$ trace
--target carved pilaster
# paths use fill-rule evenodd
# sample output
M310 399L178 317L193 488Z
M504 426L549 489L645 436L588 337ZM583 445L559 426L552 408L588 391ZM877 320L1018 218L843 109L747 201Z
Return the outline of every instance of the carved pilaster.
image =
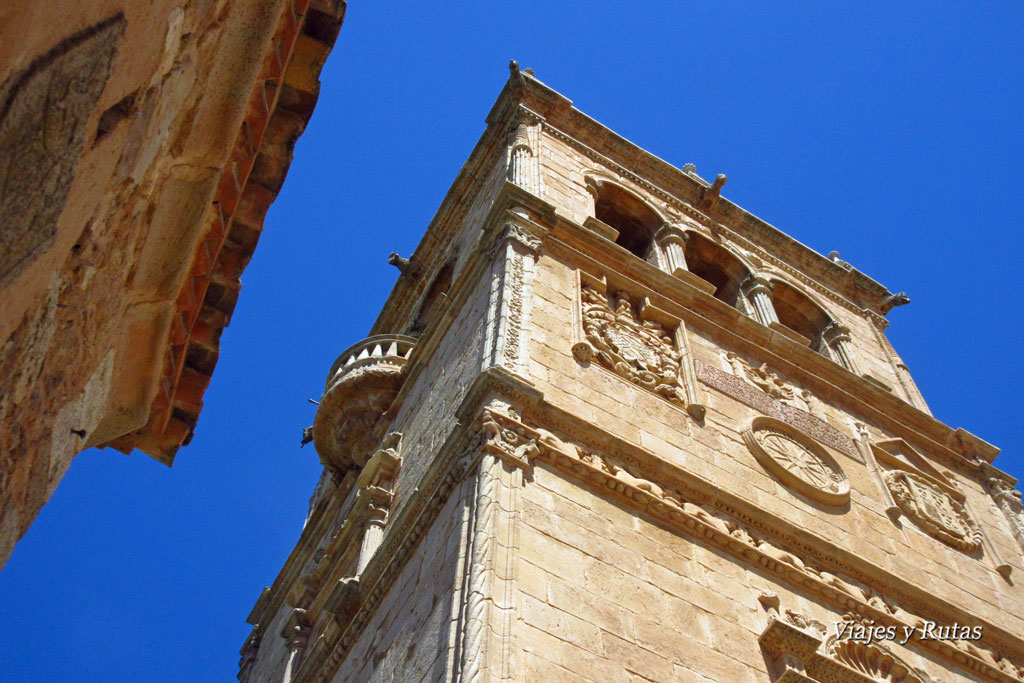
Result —
M897 523L901 514L901 510L893 498L888 486L885 482L871 445L870 433L867 425L858 422L853 424L857 434L855 444L857 449L863 457L876 482L880 489L886 505L885 513L895 525Z
M539 158L540 128L543 118L534 112L519 105L509 130L508 146L507 179L511 182L540 197L543 192Z
M497 235L492 249L491 282L486 331L486 353L483 368L498 366L520 375L525 375L532 304L532 291L537 257L541 244L542 228L531 223L527 219L510 212L508 219Z
M742 284L742 291L754 309L758 321L766 326L770 326L772 322L779 322L771 300L772 282L760 276L750 275Z

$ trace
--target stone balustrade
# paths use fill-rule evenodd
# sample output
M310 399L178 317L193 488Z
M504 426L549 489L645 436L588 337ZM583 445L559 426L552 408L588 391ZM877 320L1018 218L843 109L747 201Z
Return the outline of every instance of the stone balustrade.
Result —
M340 473L355 467L362 467L375 448L377 442L373 433L376 423L392 403L404 380L403 368L415 345L415 338L400 335L373 335L346 349L333 364L328 374L324 393L313 424L314 443L322 463Z

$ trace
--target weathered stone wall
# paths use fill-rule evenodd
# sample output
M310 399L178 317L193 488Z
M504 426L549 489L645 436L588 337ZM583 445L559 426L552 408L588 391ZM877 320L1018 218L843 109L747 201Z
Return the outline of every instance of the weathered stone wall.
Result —
M263 215L283 181L293 146L316 100L316 78L340 24L343 3L317 0L293 25L313 33L298 40L281 32L281 20L293 7L282 1L100 0L96 2L7 3L0 16L0 210L0 414L0 566L4 562L79 451L117 439L146 425L162 390L161 430L172 425L173 445L155 439L140 445L169 465L178 444L188 439L216 358L220 330L227 324L238 290L238 277L258 239ZM251 116L251 95L267 74L265 57L279 48L291 53L283 38L298 44L288 81L267 97L274 125L253 140L261 159L251 177L234 143ZM231 233L216 242L208 232L216 211L212 201L223 194L225 168L244 196L229 219ZM196 268L205 277L203 290L181 291ZM177 355L191 359L168 366L167 348L178 344ZM130 451L137 441L130 440L116 445ZM188 342L201 338L202 349Z
M845 439L846 449L829 448L849 480L850 502L842 506L824 505L788 488L758 463L741 436L742 428L760 412L713 386L703 385L708 410L701 425L688 418L685 411L595 362L579 363L571 353L575 301L572 270L552 258L542 258L536 282L531 377L546 401L705 480L822 539L831 539L881 568L928 588L929 592L1024 635L1024 620L1015 615L1024 613L1024 592L1018 584L1005 582L995 571L997 562L990 551L966 554L924 533L906 519L897 525L887 515L882 488L852 440L858 436L852 425L864 417L849 414L821 399L814 400L814 409L829 427ZM696 360L718 368L720 375L731 377L721 356L724 346L699 334L689 335ZM979 482L959 475L959 489L967 494L971 510L984 511L984 520L993 520L999 511ZM1004 524L987 524L983 533L999 546L1001 557L1021 571L1021 555ZM872 427L874 442L895 436ZM740 379L750 393L762 391ZM809 414L802 404L797 410Z
M523 494L519 581L522 619L517 636L523 663L519 680L571 681L586 678L611 681L698 681L761 682L769 679L758 638L768 619L757 598L761 593L778 593L782 606L817 620L834 633L833 624L843 617L714 548L658 524L626 506L585 488L544 466L538 466ZM945 681L965 681L971 678L950 672L905 648L899 653L907 661Z

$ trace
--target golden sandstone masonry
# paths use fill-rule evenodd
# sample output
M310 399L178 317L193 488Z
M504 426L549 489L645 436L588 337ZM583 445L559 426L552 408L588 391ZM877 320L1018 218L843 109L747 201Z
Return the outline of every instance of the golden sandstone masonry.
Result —
M395 681L1019 681L1024 680L1024 517L1014 480L990 465L998 449L935 420L885 335L887 311L905 301L837 258L819 255L721 197L724 175L709 184L689 166L679 171L606 129L513 63L511 77L486 120L489 125L411 258L392 257L402 273L369 336L346 350L330 370L312 436L324 467L301 538L276 580L255 603L239 676L243 682Z
M0 378L0 567L59 482L75 454L88 447L108 445L129 453L134 447L169 465L179 447L190 441L219 352L219 336L229 321L240 290L239 278L257 243L266 211L283 183L295 144L316 104L319 72L339 31L345 7L343 0L104 0L16 1L0 3Z

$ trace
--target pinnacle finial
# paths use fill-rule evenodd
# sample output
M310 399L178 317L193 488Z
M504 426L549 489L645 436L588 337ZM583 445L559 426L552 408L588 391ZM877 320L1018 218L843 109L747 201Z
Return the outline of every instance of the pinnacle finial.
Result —
M519 70L519 65L516 60L512 59L509 63L509 69L512 75L518 74Z

